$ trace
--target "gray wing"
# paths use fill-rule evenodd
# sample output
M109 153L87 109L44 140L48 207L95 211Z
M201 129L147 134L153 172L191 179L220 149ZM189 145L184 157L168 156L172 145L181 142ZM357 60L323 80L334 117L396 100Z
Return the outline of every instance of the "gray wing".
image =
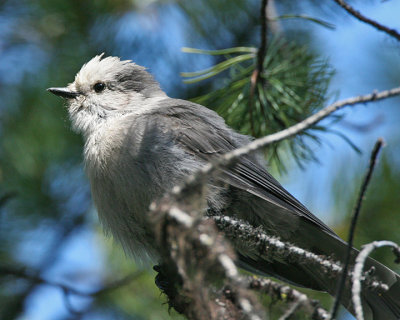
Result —
M243 219L257 227L262 226L268 234L279 237L284 241L292 243L319 254L342 256L345 248L344 242L328 227L309 211L274 179L255 155L248 155L242 157L231 167L224 170L216 177L229 186L227 199L231 202L226 204L224 214L236 216ZM235 132L227 127L223 119L214 112L202 106L185 101L172 99L167 99L161 103L161 107L154 111L151 117L154 125L172 139L172 143L177 145L189 155L206 162L250 142L250 138ZM324 275L317 275L312 266L290 264L286 261L269 261L251 248L245 247L239 239L232 241L238 253L238 262L241 267L250 271L273 276L303 286L319 290L330 286L324 282Z
M236 204L241 207L237 211L255 210L259 209L272 220L279 220L279 215L286 222L276 230L279 236L285 232L284 228L290 228L295 225L292 235L289 241L326 255L333 255L342 260L347 250L347 244L322 222L311 213L273 178L255 156L244 156L232 167L224 171L220 176L223 182L236 188L241 193L249 194L250 203L244 203L243 199L227 208L233 210ZM222 119L216 113L201 106L184 101L171 99L166 99L154 116L163 118L156 122L163 128L163 132L172 139L172 144L177 144L187 153L206 161L246 144L250 141L248 137L235 133L227 127ZM241 240L237 239L234 243L238 252L239 259L238 263L246 269L253 272L272 275L295 284L319 290L327 290L331 295L336 295L337 277L328 277L325 271L318 271L313 264L306 260L298 263L277 260L269 261L259 253L247 247L241 250L240 245ZM373 266L377 277L390 287L389 291L381 293L369 290L363 291L363 297L377 319L400 319L400 277L393 272L372 259L368 259L366 266L368 270ZM342 298L342 303L347 307L351 306L351 289L346 287L346 291ZM358 251L354 249L352 254L354 258Z
M170 130L174 131L175 140L188 152L206 161L235 149L251 141L247 136L241 135L228 128L221 117L214 112L202 106L182 100L168 99L158 113L165 117L164 120L168 119L170 123ZM300 216L317 225L325 231L337 237L333 231L314 215L303 205L286 190L282 187L278 181L270 175L264 166L259 162L255 156L244 156L232 167L223 171L221 178L223 182L250 193L266 201L279 207L287 209Z

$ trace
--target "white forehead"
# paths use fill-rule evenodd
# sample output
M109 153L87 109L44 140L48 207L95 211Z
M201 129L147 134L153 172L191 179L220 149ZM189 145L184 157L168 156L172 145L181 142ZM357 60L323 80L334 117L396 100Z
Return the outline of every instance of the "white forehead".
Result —
M75 84L81 85L90 84L99 81L103 81L112 79L115 74L119 73L130 64L134 63L130 60L121 60L117 57L107 57L102 59L103 54L94 57L90 61L83 65L81 69L75 77Z

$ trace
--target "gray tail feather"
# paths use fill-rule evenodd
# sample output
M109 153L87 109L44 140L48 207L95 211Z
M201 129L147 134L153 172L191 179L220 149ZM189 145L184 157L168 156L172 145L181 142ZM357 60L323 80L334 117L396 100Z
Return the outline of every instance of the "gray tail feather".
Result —
M239 266L252 272L263 275L272 276L298 286L310 288L315 290L326 291L335 297L339 277L333 277L322 272L318 272L312 265L303 264L299 265L275 261L272 263L259 257L255 259L239 254ZM385 291L382 289L373 289L362 283L362 291L361 296L364 316L365 320L400 320L400 276L375 260L369 258L366 262L364 270L369 270L373 266L375 271L372 276L374 279L389 286L389 290ZM354 316L354 309L352 301L351 288L351 284L348 280L341 298L341 302ZM354 249L353 256L357 255L358 251Z
M367 283L362 283L362 291L361 295L365 320L400 320L400 276L393 271L372 258L368 258L365 264L364 269L365 271L370 270L374 270L370 280L375 280L387 285L389 289L386 291L381 288L372 289ZM343 303L353 314L353 307L351 294L347 294L347 299ZM359 252L354 248L352 255L355 257ZM351 292L350 284L348 284L345 291Z
M365 319L383 320L400 319L400 276L379 263L371 259L369 262L375 266L380 268L380 274L376 277L379 281L382 275L385 279L381 282L388 284L390 290L384 291L375 291L365 288L362 292L364 305L368 305L364 308L364 313L366 314ZM365 311L368 307L371 310Z

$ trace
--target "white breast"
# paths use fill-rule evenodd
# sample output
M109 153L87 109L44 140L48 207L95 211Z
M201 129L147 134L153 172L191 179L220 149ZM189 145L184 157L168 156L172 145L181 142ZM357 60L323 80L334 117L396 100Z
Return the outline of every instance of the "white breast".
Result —
M123 119L110 119L90 135L87 139L84 152L85 166L91 186L93 200L106 233L110 234L122 244L126 252L141 260L148 260L149 256L154 257L154 250L147 244L152 242L147 239L145 227L146 220L145 216L148 210L147 204L150 200L143 197L152 197L151 192L144 191L152 186L143 186L144 182L150 183L150 177L146 177L136 164L134 157L129 158L129 149L133 149L137 146L125 146L127 131L121 125Z

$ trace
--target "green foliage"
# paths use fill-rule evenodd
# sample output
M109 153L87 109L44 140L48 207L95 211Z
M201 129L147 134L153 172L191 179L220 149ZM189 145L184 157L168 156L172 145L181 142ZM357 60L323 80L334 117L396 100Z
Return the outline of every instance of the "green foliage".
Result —
M277 20L292 19L296 18L310 21L328 29L334 30L336 27L335 25L321 19L320 19L306 15L300 14L285 14L287 15L282 15L272 20Z
M220 88L212 92L193 99L193 101L207 106L215 110L226 119L227 124L245 134L250 134L256 138L282 130L299 122L323 107L326 101L328 87L333 74L332 69L326 61L309 52L308 48L280 38L272 41L268 44L263 68L258 79L252 89L252 77L257 77L254 73L257 61L257 49L252 47L243 47L212 51L185 48L184 52L217 55L223 55L225 60L208 69L195 72L181 73L183 77L189 78L185 83L192 83L207 79L229 69L229 74L221 82ZM281 165L280 156L281 151L289 151L296 161L301 165L303 160L315 159L313 152L304 139L308 138L319 144L319 139L315 132L328 130L322 126L315 126L288 142L275 145L269 149L268 158Z
M238 64L255 58L257 50L255 48L247 47L235 47L237 48L232 48L220 50L204 50L189 48L183 48L182 51L189 53L195 53L213 55L228 55L238 53L247 53L228 58L222 62L212 67L207 69L194 72L182 72L180 76L191 78L193 79L184 80L185 83L194 83L200 81L205 80L218 74Z

